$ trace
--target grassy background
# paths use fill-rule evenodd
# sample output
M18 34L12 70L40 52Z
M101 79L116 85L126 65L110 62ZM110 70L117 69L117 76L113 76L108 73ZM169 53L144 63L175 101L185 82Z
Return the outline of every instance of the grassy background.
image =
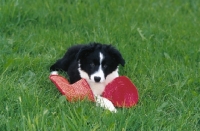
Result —
M97 130L159 130L200 130L200 73L200 2L197 0L178 0L174 1L164 0L161 1L157 0L117 0L113 1L103 0L89 0L85 1L81 0L37 0L33 1L27 0L0 0L0 7L0 102L0 130L27 130L31 131L38 130L82 130L80 131ZM77 43L86 43L94 41L104 43L110 43L120 50L126 61L126 65L124 68L120 67L120 74L128 76L135 84L138 87L140 98L138 105L129 109L118 109L118 114L113 114L101 108L96 107L94 103L86 102L68 103L65 99L58 91L48 78L49 72L49 66L57 59L62 56L66 49L70 46Z

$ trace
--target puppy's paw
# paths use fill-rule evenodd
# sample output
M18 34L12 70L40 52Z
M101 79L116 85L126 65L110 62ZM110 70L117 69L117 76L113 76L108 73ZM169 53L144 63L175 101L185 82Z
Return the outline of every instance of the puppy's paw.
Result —
M52 75L58 75L58 71L53 71L49 74Z
M116 113L118 111L116 109L111 101L105 98L100 96L96 96L96 105L102 107L111 111L112 112Z

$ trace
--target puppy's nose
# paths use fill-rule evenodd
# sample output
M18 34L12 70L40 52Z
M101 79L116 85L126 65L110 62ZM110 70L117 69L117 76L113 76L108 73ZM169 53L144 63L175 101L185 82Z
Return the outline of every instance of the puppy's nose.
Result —
M102 77L95 76L94 78L95 82L100 82L101 78Z

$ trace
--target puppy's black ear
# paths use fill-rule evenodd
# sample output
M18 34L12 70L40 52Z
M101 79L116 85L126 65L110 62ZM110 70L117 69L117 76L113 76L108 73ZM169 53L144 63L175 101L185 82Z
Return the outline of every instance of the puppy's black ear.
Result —
M120 64L123 66L125 65L125 61L122 56L120 52L116 49L110 45L108 49L110 49L108 51L111 56Z
M83 46L79 51L76 56L76 59L77 61L81 59L86 57L93 49L94 48L90 45L86 46Z

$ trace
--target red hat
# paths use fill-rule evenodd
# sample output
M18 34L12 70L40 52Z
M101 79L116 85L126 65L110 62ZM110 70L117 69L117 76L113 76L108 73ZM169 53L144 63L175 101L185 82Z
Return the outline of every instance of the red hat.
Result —
M57 75L50 75L49 77L50 79L56 86L61 93L66 96L67 100L71 102L73 101L82 100L86 98L89 100L94 101L95 101L93 94L88 84L85 79L82 79L73 84L69 84L69 83L64 77Z
M102 95L104 97L111 101L114 105L114 106L119 107L131 107L135 105L138 101L138 92L136 87L127 77L123 76L118 76L120 77L115 78L112 82L107 85Z
M110 83L106 86L104 91L102 95L102 97L104 97L111 101L116 107L131 107L135 105L138 101L138 92L136 87L135 86L127 77L123 76L120 76L116 78ZM67 100L71 102L73 101L82 100L86 98L91 101L95 101L94 96L86 80L84 79L82 79L73 84L69 84L69 82L63 77L56 74L48 76L50 79L56 86L61 93L66 96Z

